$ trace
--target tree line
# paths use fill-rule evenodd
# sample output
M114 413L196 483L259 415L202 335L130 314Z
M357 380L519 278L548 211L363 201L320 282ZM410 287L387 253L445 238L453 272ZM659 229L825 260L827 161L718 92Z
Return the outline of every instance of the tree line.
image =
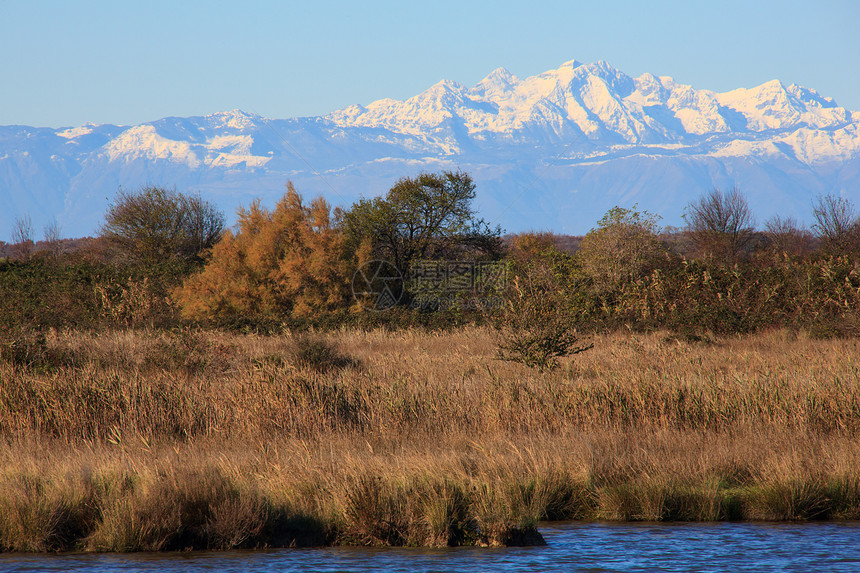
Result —
M571 332L625 326L638 329L665 328L692 336L752 331L771 326L811 329L823 335L860 334L860 219L848 198L820 195L812 206L813 227L806 230L790 219L773 217L757 232L753 214L740 190L711 190L686 206L684 229L662 229L659 216L636 208L613 207L582 239L576 252L561 249L556 236L544 233L525 233L507 238L480 218L473 208L475 184L467 173L445 171L404 178L396 182L384 196L360 200L347 209L333 208L321 197L307 203L291 184L272 210L256 202L239 211L236 227L227 230L223 213L198 195L148 185L134 192L120 191L109 206L97 240L86 249L61 257L57 249L34 252L26 220L16 225L17 262L7 258L2 267L6 294L26 288L25 275L86 273L89 285L68 298L69 313L80 307L79 296L89 300L103 318L131 325L196 323L219 326L314 323L383 322L395 317L428 322L489 321L521 339L508 345L511 353L535 353L550 367L554 357L580 348ZM369 316L357 303L350 286L356 270L372 259L389 261L406 276L420 261L493 261L504 265L508 280L495 292L506 302L491 312L477 307L409 310L410 299L417 295L404 285L399 307ZM49 309L41 309L41 321L56 322ZM486 293L458 292L461 301Z

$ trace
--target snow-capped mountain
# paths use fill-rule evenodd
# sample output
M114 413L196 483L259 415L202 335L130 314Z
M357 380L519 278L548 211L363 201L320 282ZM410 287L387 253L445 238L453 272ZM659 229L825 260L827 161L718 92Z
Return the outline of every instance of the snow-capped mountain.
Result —
M836 193L860 201L860 113L849 111L811 89L772 80L755 88L716 93L648 74L633 78L603 62L588 64L571 61L556 69L521 80L501 67L470 88L445 79L406 101L387 99L346 108L321 117L275 120L236 110L199 117L167 118L137 126L91 125L59 129L0 126L0 237L9 240L15 217L30 215L37 233L52 217L57 219L65 236L94 234L117 188L133 189L145 184L172 185L182 191L197 191L229 213L258 197L272 205L290 179L306 197L322 194L333 204L348 205L359 197L382 194L400 177L442 169L460 169L470 172L478 185L477 209L484 218L510 231L537 229L584 234L611 206L637 206L662 215L666 224L680 225L684 206L711 187L739 187L762 222L775 213L809 222L812 201L818 193Z

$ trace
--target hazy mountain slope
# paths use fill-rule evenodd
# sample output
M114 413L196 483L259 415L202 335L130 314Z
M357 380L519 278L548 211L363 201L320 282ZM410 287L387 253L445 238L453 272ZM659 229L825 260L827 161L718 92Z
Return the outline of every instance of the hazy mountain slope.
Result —
M199 191L232 215L236 207L258 197L272 205L290 179L306 195L324 194L333 204L349 204L357 198L382 193L397 179L423 170L462 169L472 173L478 185L480 214L510 231L541 229L582 234L612 205L634 205L662 214L666 224L680 225L683 206L709 188L738 186L746 193L761 222L776 212L808 221L811 202L818 193L838 193L860 200L860 113L852 113L811 89L772 81L753 88L716 93L676 83L672 78L646 74L633 79L602 61L588 65L573 61L534 77L519 79L500 67L470 89L445 79L406 101L384 99L365 106L355 105L322 117L275 120L235 111L188 118L171 117L136 126L88 125L71 129L0 126L0 238L8 240L15 217L29 213L38 236L50 217L57 217L67 237L94 233L109 201L119 186L132 189L148 183Z

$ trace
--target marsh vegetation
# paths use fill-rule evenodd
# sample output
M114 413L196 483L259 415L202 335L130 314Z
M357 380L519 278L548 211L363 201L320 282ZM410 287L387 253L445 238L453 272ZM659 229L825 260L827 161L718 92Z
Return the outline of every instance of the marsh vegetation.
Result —
M820 197L815 234L781 218L755 233L741 194L713 192L691 206L687 230L660 230L656 215L615 207L570 251L552 234L528 233L504 239L471 211L474 186L466 174L446 173L402 180L383 198L358 203L348 212L333 210L320 198L307 205L291 186L272 212L254 203L231 232L220 229L222 218L207 203L152 189L121 196L108 215L123 223L68 250L54 236L50 249L18 248L14 257L0 260L0 389L0 551L135 551L319 545L505 545L541 543L537 522L560 519L665 521L860 519L860 224L849 201ZM350 289L356 268L375 257L392 257L417 279L398 288L399 305L368 310ZM156 199L165 220L152 226L171 235L155 239L123 206L136 207ZM477 269L501 269L503 279L479 283ZM456 305L415 306L414 302L440 296ZM471 303L499 299L499 307Z
M593 335L594 347L547 373L497 359L491 328L469 327L441 333L418 330L341 330L324 334L263 336L186 330L94 333L50 332L45 338L19 342L36 348L0 363L0 468L0 548L16 551L80 549L113 551L327 544L455 545L538 542L535 525L543 519L668 520L796 520L860 518L860 363L856 340L820 340L785 330L695 342L666 333Z

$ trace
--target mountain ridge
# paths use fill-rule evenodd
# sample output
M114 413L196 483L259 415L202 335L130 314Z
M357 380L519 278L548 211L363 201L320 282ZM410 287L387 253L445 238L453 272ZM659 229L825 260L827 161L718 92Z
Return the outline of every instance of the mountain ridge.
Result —
M323 193L332 203L346 205L359 197L383 193L396 179L422 170L461 169L471 172L478 185L477 206L483 215L511 231L538 229L583 233L612 205L638 206L663 215L667 224L679 225L683 206L711 187L740 186L761 218L778 213L808 222L811 201L819 192L860 197L860 113L849 111L816 90L775 80L722 93L698 89L649 72L632 78L603 61L586 64L571 59L556 69L522 79L499 67L470 88L446 79L405 100L384 99L312 117L273 119L238 110L188 117L168 117L134 126L96 125L56 128L0 126L0 223L0 237L8 240L15 217L29 213L37 230L56 216L66 237L92 234L116 189L156 184L198 191L230 213L257 197L272 204L289 178L305 196Z

